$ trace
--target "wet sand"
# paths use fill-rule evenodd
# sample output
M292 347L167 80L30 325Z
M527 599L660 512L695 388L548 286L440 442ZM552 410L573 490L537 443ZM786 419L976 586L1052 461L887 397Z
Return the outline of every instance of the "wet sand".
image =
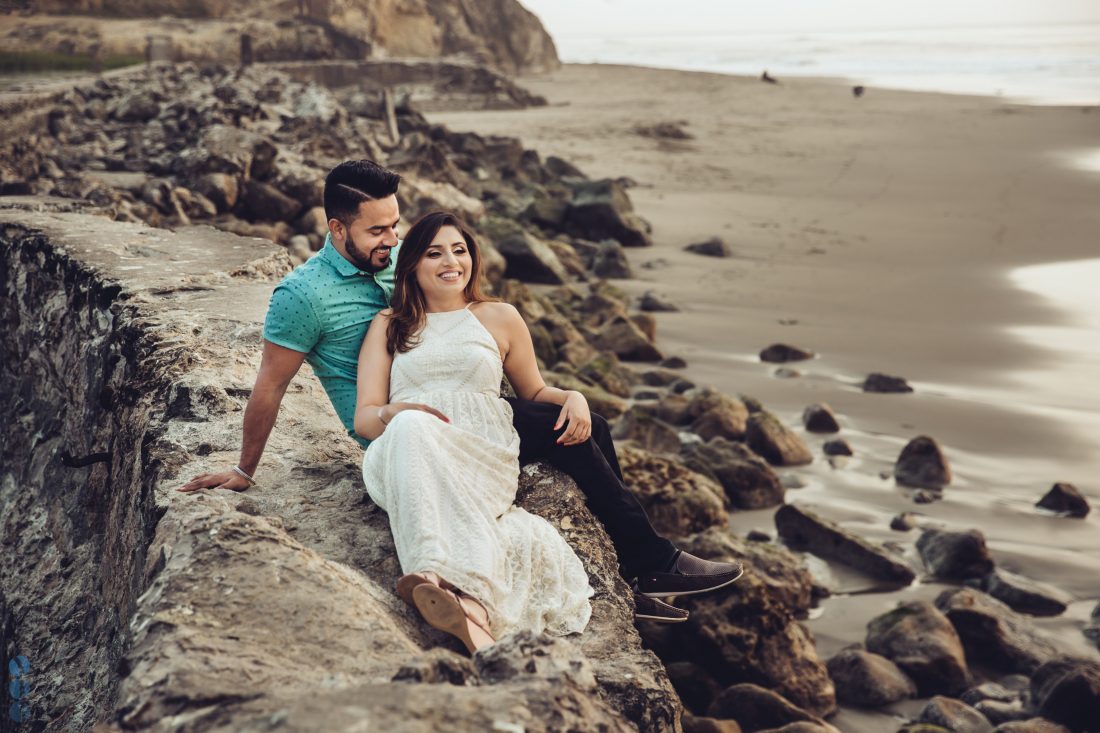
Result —
M657 316L661 349L689 361L685 376L728 392L754 395L790 425L799 427L803 407L824 400L836 410L857 456L842 467L832 468L819 450L823 437L805 436L819 458L809 467L782 470L806 485L788 492L788 501L807 505L874 540L898 543L919 567L914 544L918 532L892 532L888 520L900 511L918 511L937 524L984 531L999 567L1058 585L1079 600L1061 617L1036 621L1057 644L1073 652L1100 657L1079 631L1100 594L1100 392L1095 318L1042 293L1059 290L1059 277L1030 277L1026 266L1100 258L1100 173L1070 163L1100 148L1100 108L1018 106L987 98L870 89L858 100L845 85L828 80L786 80L775 86L741 77L601 65L570 65L553 74L519 80L551 102L548 107L509 112L438 113L429 117L455 129L517 136L544 155L564 156L591 176L631 177L634 207L654 226L654 247L627 250L636 278L619 284L631 294L653 289L683 310ZM865 593L870 583L839 567L820 564L838 592L811 622L823 657L863 637L866 621L905 598L933 598L942 586L921 583L895 593ZM941 500L924 506L879 473L889 470L907 439L928 433L942 443L956 476ZM1085 521L1047 516L1032 505L1057 481L1074 482L1096 508ZM813 360L792 365L802 376L780 379L756 354L773 341L795 344L818 353ZM873 371L905 376L916 390L908 395L863 394L858 385ZM883 730L887 713L844 710L835 721L843 730ZM637 135L634 126L681 121L694 140L660 140ZM735 256L717 260L682 251L684 245L717 235L727 240ZM770 510L733 515L734 529L774 531Z

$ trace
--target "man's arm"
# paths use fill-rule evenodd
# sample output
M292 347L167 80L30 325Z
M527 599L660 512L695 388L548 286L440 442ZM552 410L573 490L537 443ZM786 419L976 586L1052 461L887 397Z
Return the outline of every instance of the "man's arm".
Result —
M238 467L251 476L257 467L272 429L276 421L281 401L290 382L302 365L306 353L286 348L264 340L261 364L254 387L245 409L241 455ZM248 481L231 470L218 473L206 473L195 476L186 484L176 489L185 493L204 488L222 488L240 491L248 489Z

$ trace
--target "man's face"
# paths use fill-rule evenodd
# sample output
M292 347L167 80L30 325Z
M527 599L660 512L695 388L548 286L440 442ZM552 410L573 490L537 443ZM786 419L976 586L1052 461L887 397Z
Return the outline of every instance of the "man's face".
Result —
M399 207L395 194L385 198L362 202L359 206L356 217L347 225L335 219L328 220L334 246L340 253L360 270L373 273L383 270L390 265L390 249L399 242L396 230L400 217Z

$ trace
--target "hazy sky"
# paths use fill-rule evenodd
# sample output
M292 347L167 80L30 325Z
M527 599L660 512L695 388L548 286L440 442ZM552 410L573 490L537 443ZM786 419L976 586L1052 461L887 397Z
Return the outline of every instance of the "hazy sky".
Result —
M748 30L839 30L1073 23L1086 22L1100 23L1100 0L675 0L519 0L538 15L552 35L667 33L732 32Z

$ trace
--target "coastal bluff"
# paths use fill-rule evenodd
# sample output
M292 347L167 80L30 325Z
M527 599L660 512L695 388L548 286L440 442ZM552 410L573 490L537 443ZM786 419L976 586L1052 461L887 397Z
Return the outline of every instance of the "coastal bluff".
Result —
M233 63L239 58L241 34L248 34L256 61L295 61L333 59L461 57L509 74L551 71L560 67L555 44L537 17L515 0L411 0L376 2L372 0L299 0L295 2L200 0L28 0L15 4L23 12L0 15L0 39L6 51L96 56L101 58L144 57L148 37L153 36L170 41L172 60Z
M427 627L392 592L399 570L385 514L366 499L359 470L360 448L345 435L308 366L291 384L259 473L260 485L245 492L177 493L174 488L195 473L227 465L237 459L243 410L259 363L262 319L272 287L293 266L286 250L260 238L244 238L204 226L167 230L95 216L74 202L38 196L0 199L0 315L5 323L2 406L9 427L3 443L2 526L4 591L0 601L0 646L27 656L34 671L34 718L19 730L87 731L338 730L367 721L371 730L679 730L680 702L657 656L643 649L612 545L571 480L539 464L524 468L520 504L552 521L580 555L595 589L593 621L579 638L510 636L471 661L451 639Z

